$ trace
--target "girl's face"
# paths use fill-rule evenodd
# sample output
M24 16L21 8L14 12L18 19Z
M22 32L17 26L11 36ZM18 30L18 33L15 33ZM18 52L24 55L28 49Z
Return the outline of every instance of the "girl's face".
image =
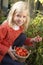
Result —
M22 11L24 12L16 12L13 17L13 20L14 24L18 25L19 26L23 25L26 21L27 19L27 11Z

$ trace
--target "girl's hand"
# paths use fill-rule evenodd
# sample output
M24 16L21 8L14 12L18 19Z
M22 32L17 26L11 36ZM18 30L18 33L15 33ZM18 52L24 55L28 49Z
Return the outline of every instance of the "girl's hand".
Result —
M39 35L35 37L30 40L34 42L38 42L42 41L42 37L40 37Z
M16 58L12 52L13 50L11 46L8 51L9 56L13 59L11 60L18 60L18 58Z

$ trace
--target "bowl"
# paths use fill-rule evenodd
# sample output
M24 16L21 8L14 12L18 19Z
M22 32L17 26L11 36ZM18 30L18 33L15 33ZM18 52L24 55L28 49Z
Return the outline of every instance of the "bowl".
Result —
M18 58L18 61L24 62L29 56L31 53L31 52L24 48L20 47L16 47L16 49L15 47L13 53L16 58Z

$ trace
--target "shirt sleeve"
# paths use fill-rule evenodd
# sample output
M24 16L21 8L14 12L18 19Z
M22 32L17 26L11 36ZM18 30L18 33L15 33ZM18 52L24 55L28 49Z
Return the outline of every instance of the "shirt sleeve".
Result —
M33 46L33 42L31 42L31 38L26 38L25 42L24 43L24 44L29 46Z
M21 45L33 46L33 43L31 42L31 38L27 38L27 36L23 33L21 33L19 37L14 41L12 48L14 48L14 46L23 46Z
M8 49L8 47L2 43L4 38L5 38L7 31L5 28L0 26L0 61L1 61Z
M7 48L4 44L3 46L0 42L0 63L6 53L8 49L8 46Z

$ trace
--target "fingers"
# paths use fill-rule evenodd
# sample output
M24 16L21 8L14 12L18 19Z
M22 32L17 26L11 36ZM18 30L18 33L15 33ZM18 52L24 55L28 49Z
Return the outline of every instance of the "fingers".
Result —
M40 37L39 35L35 37L35 41L38 42L42 41L42 37Z

